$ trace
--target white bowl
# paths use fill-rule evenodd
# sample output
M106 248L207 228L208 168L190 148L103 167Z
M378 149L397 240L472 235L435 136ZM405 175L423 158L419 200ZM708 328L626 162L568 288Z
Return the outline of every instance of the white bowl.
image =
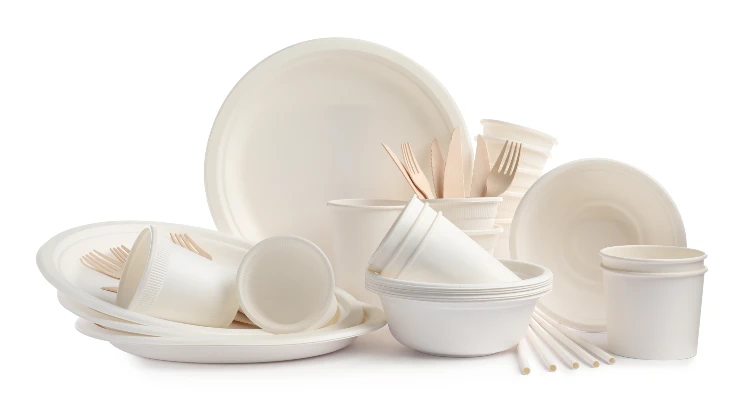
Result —
M443 213L444 216L461 230L488 230L493 228L494 220L497 214L498 208L503 201L503 197L476 197L472 198L455 198L433 199L426 199L427 204L435 210Z
M551 155L550 152L544 150L538 147L524 144L521 153L519 168L538 169L544 169L548 160ZM489 136L483 136L486 142L491 165L494 165L504 146L507 140L500 138Z
M607 334L610 351L621 356L641 359L658 360L672 360L690 358L696 355L697 351L704 277L707 268L679 273L638 273L618 271L602 268L604 285L607 321Z
M629 245L608 247L601 250L602 266L614 270L619 270L629 272L660 273L669 273L695 271L705 268L704 261L707 256L704 252L694 249L671 246L647 245Z
M489 355L507 350L518 344L526 331L538 298L550 290L551 285L522 294L500 298L479 299L475 295L460 297L447 297L436 294L400 293L367 284L368 288L378 293L388 320L391 333L401 344L423 353L442 356L468 357ZM542 275L551 279L551 275L547 269L530 264L526 264L538 268ZM524 264L513 261L503 263L512 269ZM378 276L369 273L366 281L377 280ZM524 274L518 273L519 277L523 278Z
M484 249L491 254L495 254L494 253L495 246L498 239L498 235L502 234L504 231L503 227L495 225L494 229L484 230L466 230L464 231L467 235Z
M546 151L550 151L554 146L558 144L558 140L550 135L522 126L502 121L488 119L484 119L480 121L483 127L483 135L516 141L524 144L538 147Z

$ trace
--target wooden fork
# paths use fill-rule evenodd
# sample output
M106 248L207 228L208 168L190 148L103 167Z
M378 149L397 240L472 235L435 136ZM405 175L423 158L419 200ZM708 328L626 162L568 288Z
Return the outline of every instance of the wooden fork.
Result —
M493 166L487 179L487 187L486 196L491 197L495 197L499 196L509 188L515 176L519 163L523 145L517 142L508 140L505 144L494 166Z
M430 181L426 176L420 167L409 143L405 143L400 146L401 148L404 160L404 165L410 177L418 189L424 194L427 199L434 199L435 197L430 186Z

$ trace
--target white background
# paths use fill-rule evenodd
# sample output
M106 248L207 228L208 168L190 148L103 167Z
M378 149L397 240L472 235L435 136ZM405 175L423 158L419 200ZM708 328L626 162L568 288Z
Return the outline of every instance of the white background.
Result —
M203 4L148 2L2 2L0 8L0 136L2 140L2 287L1 306L4 397L0 404L21 410L75 408L82 413L186 412L253 413L300 410L376 412L508 412L569 410L619 413L746 408L747 307L748 271L740 266L748 255L746 203L750 102L749 17L743 3L627 2L482 3L463 1L440 7L436 2L318 2L207 3ZM234 83L257 62L279 49L304 40L333 36L362 38L396 49L428 68L454 96L473 134L479 132L479 118L496 118L529 126L556 136L561 142L547 168L585 157L610 157L646 170L670 191L686 223L689 245L709 252L699 352L694 360L675 362L643 362L620 359L615 366L548 373L535 361L531 376L520 376L510 353L476 359L442 359L416 354L395 343L386 328L333 355L289 363L229 366L203 366L165 363L136 358L74 331L75 317L58 306L54 290L37 272L34 253L48 238L65 229L92 222L127 219L165 221L213 228L203 190L203 154L214 116Z

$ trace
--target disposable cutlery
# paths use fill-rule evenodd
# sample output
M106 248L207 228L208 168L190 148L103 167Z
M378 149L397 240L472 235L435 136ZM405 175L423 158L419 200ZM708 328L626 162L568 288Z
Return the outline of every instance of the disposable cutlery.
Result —
M403 143L401 147L404 160L404 165L412 181L421 193L425 195L427 199L434 199L435 197L430 187L430 183L426 176L420 167L409 143Z

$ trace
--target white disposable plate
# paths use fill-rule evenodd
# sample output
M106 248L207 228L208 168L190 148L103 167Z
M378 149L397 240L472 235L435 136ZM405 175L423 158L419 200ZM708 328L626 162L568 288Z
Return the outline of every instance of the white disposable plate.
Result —
M661 245L686 246L686 237L682 219L675 204L663 187L643 172L624 163L603 159L585 159L563 165L547 173L535 183L521 201L513 219L510 246L511 258L547 266L554 275L553 291L539 300L538 307L549 316L566 325L585 331L606 331L604 292L599 252L604 247L623 245Z
M465 177L472 177L473 147L457 105L436 79L423 68L403 55L382 46L358 40L333 38L309 41L286 48L263 60L242 77L225 100L214 123L208 142L205 161L205 185L210 212L219 230L235 234L253 242L275 235L294 234L314 242L330 256L333 252L326 202L333 199L356 198L407 200L414 194L381 145L385 143L397 151L401 142L410 142L420 164L426 172L430 171L430 143L437 137L445 155L453 130L459 126L464 131L463 150Z
M171 333L183 333L183 335L248 335L248 330L241 325L234 325L228 329L198 326L175 322L140 314L115 305L116 294L101 290L101 286L116 286L118 281L83 266L79 260L82 255L95 249L106 253L110 247L122 245L130 246L140 231L150 224L167 233L187 233L207 251L212 254L214 261L236 268L252 245L232 235L199 228L173 224L149 222L128 221L126 222L112 222L86 225L63 232L52 238L39 249L37 256L37 264L44 277L61 293L76 303L123 321L167 330ZM345 293L341 290L336 290L340 295Z
M209 338L226 339L226 334L211 334L187 332L166 327L142 325L112 317L75 302L62 293L58 291L58 300L63 307L77 316L109 329L127 333L151 336L172 336L176 337L187 336L198 336L205 340ZM319 329L294 335L318 334L321 330L329 331L356 326L362 322L364 315L361 303L342 290L337 290L338 309L336 314L329 324ZM226 331L229 334L236 335L255 336L259 335L268 336L273 334L253 326L234 322Z
M82 318L76 322L77 330L87 336L109 342L117 348L133 355L151 359L192 363L258 363L291 360L317 356L337 351L349 345L358 337L382 328L386 323L383 312L375 307L364 305L365 318L362 324L350 328L321 333L314 337L306 337L277 343L259 344L248 340L241 342L234 338L229 342L203 341L199 338L151 337L117 332L99 326ZM259 336L255 340L276 339L283 336Z

